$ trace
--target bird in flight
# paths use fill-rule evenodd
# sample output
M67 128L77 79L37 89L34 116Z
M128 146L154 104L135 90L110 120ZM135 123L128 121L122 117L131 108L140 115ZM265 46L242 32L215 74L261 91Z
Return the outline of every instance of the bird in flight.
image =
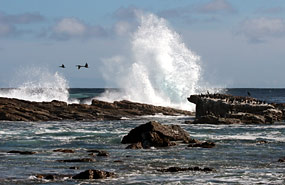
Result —
M65 68L65 65L63 64L60 66L58 67Z
M82 67L89 68L88 63L85 63L85 65L77 65L75 66L79 69Z

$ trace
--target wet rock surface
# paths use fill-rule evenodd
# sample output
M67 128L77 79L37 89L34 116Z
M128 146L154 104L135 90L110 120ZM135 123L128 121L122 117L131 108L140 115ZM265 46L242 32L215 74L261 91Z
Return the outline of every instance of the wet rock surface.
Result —
M112 177L115 177L115 174L114 173L100 170L94 170L90 169L88 170L87 170L78 174L73 176L72 178L75 179L104 179Z
M209 172L213 171L213 169L208 167L203 167L205 168L197 167L198 166L194 167L183 168L179 167L170 167L166 169L161 169L157 171L164 172L174 172L189 171L196 171Z
M91 105L81 104L68 104L64 102L53 100L55 101L49 102L33 102L22 100L10 98L6 98L0 97L0 120L15 121L47 121L70 120L84 120L88 121L93 120L118 120L124 117L130 118L132 117L146 115L152 115L160 113L166 115L193 115L193 113L189 111L185 111L171 108L167 107L156 106L145 104L132 102L124 100L122 101L115 101L114 103L110 103L102 101L97 100L93 100Z
M163 125L158 122L154 121L152 121L145 124L143 124L131 130L128 134L129 135L124 136L121 142L123 144L128 144L128 143L132 144L127 147L127 148L138 149L142 148L159 147L164 147L176 145L173 141L178 141L182 142L187 143L195 142L194 139L191 139L189 133L188 133L179 126L177 125Z
M205 141L207 142L203 142L191 143L187 146L190 147L195 147L208 148L212 148L216 146L217 145L213 142Z
M60 162L68 162L72 163L77 162L93 162L97 160L90 158L79 158L77 159L71 159L59 160L56 161Z
M38 152L30 151L21 151L11 150L13 151L9 151L6 153L15 154L28 155L32 155L37 153Z
M254 98L248 97L235 96L223 94L209 94L203 95L191 95L187 100L195 104L196 104L196 118L194 122L186 122L189 124L235 124L239 123L252 124L258 124L273 123L279 121L283 119L283 113L279 106L261 101Z
M280 162L285 162L285 157L281 158L277 161Z

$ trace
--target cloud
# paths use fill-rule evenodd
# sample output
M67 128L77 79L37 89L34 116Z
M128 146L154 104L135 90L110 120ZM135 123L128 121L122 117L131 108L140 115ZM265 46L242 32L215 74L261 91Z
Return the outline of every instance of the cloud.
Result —
M41 22L45 20L45 17L44 17L38 13L27 13L21 14L9 15L2 12L0 12L0 22L10 24L29 24L34 23Z
M104 37L108 35L106 30L103 27L99 26L95 26L89 25L80 20L79 20L75 18L63 18L59 20L58 20L54 26L52 28L52 33L50 34L52 38L59 40L68 40L74 38L81 38L100 37Z
M268 18L262 17L260 18L246 19L240 23L240 27L238 31L238 34L242 34L247 37L249 41L256 42L262 42L270 38L279 37L285 36L285 19L279 18Z
M225 0L211 0L210 2L206 3L202 3L189 5L182 7L178 7L171 9L165 10L158 13L159 15L168 19L175 18L175 19L179 18L179 20L181 20L187 23L203 23L216 22L220 22L221 15L224 16L224 14L232 14L237 12L237 11L230 3Z
M17 27L21 24L21 25L26 24L31 24L45 21L45 18L41 15L37 13L32 13L16 14L12 15L4 13L5 12L0 12L0 36L4 37L14 35L12 36L19 35L25 33L29 33Z
M116 19L117 20L112 29L113 30L111 31L120 36L127 35L131 33L138 27L139 23L138 24L138 19L143 12L142 10L137 8L133 6L128 6L130 7L122 7L116 10L113 15L112 17Z
M280 14L285 12L285 8L281 7L273 7L271 8L263 8L259 9L254 13L261 14Z
M228 1L224 0L213 0L209 2L205 4L204 4L197 8L197 11L201 13L235 13L237 11Z

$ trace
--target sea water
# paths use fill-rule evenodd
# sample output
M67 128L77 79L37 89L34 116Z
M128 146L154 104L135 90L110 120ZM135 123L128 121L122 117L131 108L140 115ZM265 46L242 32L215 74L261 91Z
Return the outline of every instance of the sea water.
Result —
M21 122L1 121L0 126L0 184L284 184L285 164L277 161L285 155L285 124L281 123L257 125L253 124L249 125L240 124L236 125L185 125L184 121L194 119L194 117L155 115L157 116L146 116L129 119L113 121L99 121L89 122L71 121L49 122ZM132 129L151 120L155 120L165 124L174 124L179 125L189 133L191 137L203 141L212 141L216 143L216 147L208 149L200 148L189 148L184 144L167 148L157 148L137 150L124 149L128 145L120 144L122 137ZM35 179L35 174L49 174L74 175L89 169L96 169L110 171L116 173L116 178L104 180L81 180L61 179L53 181ZM250 91L252 96L256 95L265 100L272 100L267 97L273 97L283 103L285 102L285 89L225 89L225 92L231 92L238 96ZM92 157L97 161L85 163L63 163L58 160L90 157L87 152L88 148L109 151L110 157ZM172 173L159 172L159 169L164 169L172 166L185 167L212 167L214 172L193 172L189 171ZM103 89L69 89L71 97L99 96ZM8 154L10 150L33 151L38 152L33 155ZM52 150L59 149L74 149L76 153L57 153ZM78 167L78 169L70 169L70 167ZM259 141L266 141L265 144Z
M277 162L279 158L285 157L285 126L283 122L274 124L250 125L187 125L183 123L187 120L193 120L193 117L155 115L112 121L94 121L90 122L76 121L44 122L22 122L0 121L0 184L123 184L284 184L285 163ZM83 103L90 104L93 97L103 100L110 101L124 99L158 105L170 106L190 110L195 110L195 105L188 102L186 98L193 94L204 92L219 92L243 96L247 96L249 91L251 96L267 102L285 103L285 89L214 89L209 86L205 87L201 86L201 76L200 57L188 48L183 42L181 37L168 25L167 21L152 14L139 14L139 28L132 34L130 56L118 56L118 61L109 60L109 65L103 71L105 75L111 74L111 77L105 76L106 80L114 80L118 89L70 89L67 81L62 74L43 71L39 69L26 72L29 78L12 89L0 89L0 97L16 98L39 102L57 100L69 103ZM157 148L137 150L125 149L126 145L120 144L122 137L132 129L151 120L159 121L163 124L177 124L190 133L191 137L203 141L212 141L216 143L216 147L210 149L200 148L188 148L185 144L164 148ZM84 180L60 179L52 181L36 179L36 174L51 174L74 175L88 169L96 169L114 172L118 177L105 180ZM62 163L57 160L91 157L87 154L88 149L106 150L111 155L107 157L94 157L96 162L80 163ZM158 171L172 166L183 167L210 167L215 170L211 172L196 172L188 171L172 173L167 173ZM6 153L11 150L30 151L38 152L33 155L23 155ZM54 149L74 149L76 153L58 153L53 151ZM78 169L69 169L74 166Z

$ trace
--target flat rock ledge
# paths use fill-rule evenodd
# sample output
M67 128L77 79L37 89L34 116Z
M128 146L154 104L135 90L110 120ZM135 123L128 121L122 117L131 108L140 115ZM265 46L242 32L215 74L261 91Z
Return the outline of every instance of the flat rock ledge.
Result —
M125 136L123 138L121 142L123 144L132 144L128 146L127 145L127 149L142 149L142 148L146 149L152 147L166 147L176 145L175 141L176 142L190 143L197 142L197 141L191 138L190 137L189 133L182 129L180 126L176 125L163 125L160 123L155 121L151 121L149 122L141 125L133 129Z
M49 121L72 120L90 121L97 120L118 120L124 118L131 118L136 116L151 115L159 114L176 116L177 115L195 115L191 112L167 107L155 106L147 104L137 103L124 100L122 101L116 101L112 103L101 101L94 99L91 105L81 104L68 104L65 102L57 101L55 100L51 102L34 102L10 98L6 98L0 97L0 120L13 121Z
M272 123L283 120L284 106L271 104L258 100L254 98L248 97L235 96L223 94L203 94L199 95L191 95L187 100L195 104L196 104L196 119L192 122L186 122L193 124L235 124L239 123L250 124L265 124Z

